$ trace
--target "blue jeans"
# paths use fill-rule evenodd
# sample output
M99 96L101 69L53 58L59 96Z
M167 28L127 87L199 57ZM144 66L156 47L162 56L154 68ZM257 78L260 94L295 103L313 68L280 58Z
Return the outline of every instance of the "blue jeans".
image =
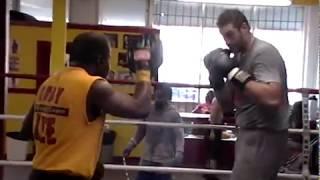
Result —
M143 171L139 171L135 180L170 180L172 179L171 174L165 173L149 172ZM161 163L158 163L147 161L142 160L141 165L146 166L157 166L161 167L162 166Z

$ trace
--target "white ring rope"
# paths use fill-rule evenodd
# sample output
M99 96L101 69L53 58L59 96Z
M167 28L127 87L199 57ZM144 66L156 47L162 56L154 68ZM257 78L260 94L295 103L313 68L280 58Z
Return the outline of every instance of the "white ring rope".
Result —
M186 128L201 129L228 129L232 130L233 129L237 129L237 127L235 126L220 125L202 124L196 124L176 123L172 123L152 122L138 121L126 120L106 120L107 125L108 124L112 124L129 125L127 124L136 125L147 125L152 126L169 127L173 127L171 128L178 127ZM291 133L302 133L319 134L319 131L317 130L313 130L295 129L289 129L288 131Z
M168 127L174 128L175 127L187 128L198 129L228 129L232 130L233 129L237 129L237 127L235 126L220 125L202 124L196 124L176 123L172 123L154 122L150 122L135 120L106 120L106 124L110 124L129 125L147 125L151 126ZM299 129L288 129L289 133L294 133L299 134L297 133L302 133L319 134L319 130ZM21 120L25 117L21 115L0 115L0 119L12 119Z
M139 171L160 172L180 173L199 174L208 174L225 175L229 175L233 172L229 170L218 170L208 169L188 168L183 168L167 167L163 167L143 166L139 166L125 165L127 166L122 165L104 164L104 169L114 170L118 170ZM28 166L26 167L32 166L32 162L30 161L12 161L0 160L0 166ZM304 176L301 174L288 174L280 173L279 172L278 177L295 178L301 178ZM315 175L311 175L309 179L317 179L320 177Z
M130 120L105 120L106 124L111 124L128 125L144 125L153 126L166 127L173 128L178 127L183 128L202 129L237 129L235 126L221 125L201 124L196 124L178 123L174 123L156 122L150 122L135 120L136 121Z

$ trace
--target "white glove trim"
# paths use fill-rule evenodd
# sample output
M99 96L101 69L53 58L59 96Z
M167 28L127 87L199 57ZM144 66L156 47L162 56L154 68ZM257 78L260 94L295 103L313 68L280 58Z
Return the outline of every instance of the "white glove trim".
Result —
M240 70L238 67L236 67L232 69L228 74L228 80L232 80L233 78Z

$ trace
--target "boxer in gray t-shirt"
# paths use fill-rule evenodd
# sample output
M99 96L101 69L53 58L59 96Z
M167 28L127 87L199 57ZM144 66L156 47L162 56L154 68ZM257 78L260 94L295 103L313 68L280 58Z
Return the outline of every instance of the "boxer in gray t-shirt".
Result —
M229 50L217 49L209 53L204 60L210 76L209 79L212 86L215 90L217 100L221 110L227 112L231 109L236 108L236 122L239 127L239 132L237 138L235 160L231 180L272 180L276 179L277 173L285 157L287 148L288 114L287 78L285 64L280 54L276 48L270 44L254 37L250 32L250 26L245 16L239 10L231 9L225 11L219 16L217 25L225 41L229 48ZM227 79L226 83L223 78ZM230 56L234 53L234 57Z

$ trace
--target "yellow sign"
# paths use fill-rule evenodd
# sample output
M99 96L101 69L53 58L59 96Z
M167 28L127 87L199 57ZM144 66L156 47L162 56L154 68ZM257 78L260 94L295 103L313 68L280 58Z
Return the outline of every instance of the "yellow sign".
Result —
M291 4L298 5L318 5L318 0L293 0L293 3Z

